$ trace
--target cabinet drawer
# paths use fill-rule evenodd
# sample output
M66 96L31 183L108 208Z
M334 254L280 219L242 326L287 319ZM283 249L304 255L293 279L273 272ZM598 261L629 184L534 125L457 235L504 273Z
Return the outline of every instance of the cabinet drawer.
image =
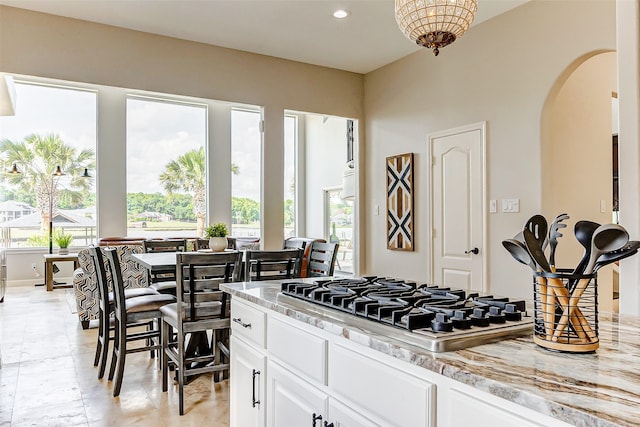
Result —
M265 348L266 336L266 313L259 310L244 303L237 301L237 299L232 299L231 306L231 325L232 333L256 345L261 348Z
M275 317L270 317L269 322L268 350L270 356L278 359L281 363L314 381L320 384L326 385L327 340L291 325L285 320Z
M403 427L417 427L434 426L435 385L426 381L419 379L400 370L395 366L391 366L369 357L338 345L331 347L329 362L329 388L337 394L346 405L349 400L357 406L357 410L365 414L372 414L385 421L383 425Z
M476 427L509 427L513 426L524 427L569 427L569 425L561 421L533 411L479 390L455 385L449 390L448 397L440 406L446 413L439 417L444 421L443 425L454 427L468 425ZM457 389L463 387L465 391Z

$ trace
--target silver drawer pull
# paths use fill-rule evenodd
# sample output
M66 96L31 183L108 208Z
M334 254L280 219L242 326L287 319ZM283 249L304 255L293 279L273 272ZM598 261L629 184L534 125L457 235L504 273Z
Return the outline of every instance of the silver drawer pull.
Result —
M260 404L260 400L256 400L256 376L260 375L261 372L257 370L253 369L252 372L252 407L256 408L255 407Z
M241 318L232 318L233 322L240 324L242 327L247 328L251 328L251 323L246 323L242 322Z

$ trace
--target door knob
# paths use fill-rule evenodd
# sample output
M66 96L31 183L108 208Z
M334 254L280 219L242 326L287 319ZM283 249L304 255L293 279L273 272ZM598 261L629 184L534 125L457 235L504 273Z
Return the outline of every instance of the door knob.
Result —
M470 250L468 250L463 253L468 254L470 254L471 253L475 255L477 255L479 253L479 249L476 247Z

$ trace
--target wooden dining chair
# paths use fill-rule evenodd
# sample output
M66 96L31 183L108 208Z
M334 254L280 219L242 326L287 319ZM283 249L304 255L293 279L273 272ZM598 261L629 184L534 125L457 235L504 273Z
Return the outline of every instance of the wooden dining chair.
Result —
M161 317L160 308L165 305L176 301L173 296L164 294L140 296L126 299L124 289L121 266L115 249L107 248L102 251L94 251L96 258L96 267L100 270L99 279L103 281L103 290L106 279L105 263L102 259L102 252L108 261L108 267L112 278L114 302L114 342L108 379L114 380L113 397L119 397L125 368L126 354L145 351L161 351L160 335L161 325ZM144 344L134 348L128 348L128 342L144 340ZM148 324L147 329L141 331L137 328L129 328L140 324ZM160 352L161 363L163 356Z
M143 241L144 252L158 252L162 251L167 252L182 252L186 251L187 245L186 239L171 239L161 240L150 239Z
M162 346L164 356L162 366L162 390L167 392L169 375L169 361L173 362L177 370L179 401L179 414L184 415L184 388L186 377L208 372L214 372L214 380L218 380L222 372L224 378L228 377L229 363L230 297L219 288L220 283L238 281L240 277L242 261L242 252L191 253L177 254L177 303L161 307L163 325ZM199 340L199 345L187 345L188 340ZM208 333L212 334L212 342L209 348L207 341Z
M254 250L249 250L245 251L245 271L244 280L251 281L279 279L287 279L296 277L300 277L300 267L303 254L303 249L288 249L272 251Z
M176 239L158 240L151 239L143 241L143 248L146 253L159 252L185 252L187 247L187 243L186 239ZM174 295L176 294L176 278L175 271L153 273L149 271L148 274L150 286L159 292Z
M333 276L339 247L339 242L330 243L314 242L311 245L309 260L307 267L306 277L322 277Z
M108 270L107 259L103 257L100 248L92 246L87 249L92 262L96 283L98 290L98 334L94 366L98 366L98 379L103 378L106 367L110 341L114 340L114 329L112 320L112 316L114 309L114 295L112 291L112 282L110 274L106 274ZM130 288L124 289L124 295L125 299L149 295L158 295L158 292L148 287ZM102 262L102 268L97 264Z
M197 238L194 243L195 249L196 251L201 250L209 249L210 248L209 239L203 238Z

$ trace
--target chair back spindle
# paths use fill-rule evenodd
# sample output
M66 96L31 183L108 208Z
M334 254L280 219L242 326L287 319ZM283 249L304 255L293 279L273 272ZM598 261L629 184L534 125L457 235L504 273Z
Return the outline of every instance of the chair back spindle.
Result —
M245 280L249 281L282 279L287 279L300 277L300 267L303 254L303 249L289 249L274 251L245 251Z
M339 247L339 242L330 243L314 242L311 245L309 261L307 269L307 277L322 277L333 276Z

